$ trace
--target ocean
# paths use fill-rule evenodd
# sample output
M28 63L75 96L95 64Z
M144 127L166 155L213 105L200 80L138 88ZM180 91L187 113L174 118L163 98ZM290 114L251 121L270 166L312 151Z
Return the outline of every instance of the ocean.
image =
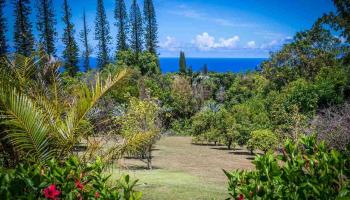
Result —
M220 72L232 72L236 73L256 70L262 62L266 60L266 58L186 58L186 63L188 67L192 66L193 71L200 71L204 65L208 66L209 71ZM160 58L160 65L163 73L172 72L177 72L179 68L179 58Z
M257 69L262 62L266 60L266 58L186 58L186 63L188 67L192 66L193 71L198 71L202 70L203 66L207 64L209 71L220 72L229 72L238 73L242 72L243 73L249 71L253 71ZM177 72L179 68L179 58L160 58L160 64L162 72L163 73L173 72ZM96 58L90 58L90 64L94 69L97 63ZM82 66L82 61L80 61L78 65Z

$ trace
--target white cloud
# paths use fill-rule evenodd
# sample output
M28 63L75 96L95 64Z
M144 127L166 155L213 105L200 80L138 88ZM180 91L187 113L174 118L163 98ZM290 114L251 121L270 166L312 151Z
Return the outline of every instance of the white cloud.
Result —
M177 42L175 37L167 36L165 40L166 41L161 42L159 46L164 49L168 50L173 51L177 50L179 46L178 42Z
M236 45L239 40L240 40L239 36L235 35L237 36L234 36L230 38L226 39L222 38L219 39L219 43L217 45L218 48L234 48L238 45Z
M198 49L206 51L213 49L217 49L221 48L228 49L232 49L236 47L237 46L237 42L240 40L239 36L234 36L230 38L224 39L226 38L220 38L218 42L216 42L215 37L211 36L206 32L205 32L200 35L197 35L195 39L192 42Z
M256 48L256 42L254 41L250 41L248 42L247 43L247 47L250 48Z

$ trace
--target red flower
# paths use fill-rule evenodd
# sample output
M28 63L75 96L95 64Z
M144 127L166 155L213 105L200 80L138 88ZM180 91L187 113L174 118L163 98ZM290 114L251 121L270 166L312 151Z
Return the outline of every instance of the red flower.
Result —
M240 194L238 198L238 200L244 200L244 195L242 194Z
M51 184L51 185L43 190L43 195L44 193L45 198L53 200L57 200L59 195L60 195L61 192L58 190L57 190L55 185L53 184Z
M96 199L100 198L100 193L99 192L95 192L95 197Z
M76 186L79 190L83 190L84 186L81 182L77 180L76 182L75 180L75 184Z

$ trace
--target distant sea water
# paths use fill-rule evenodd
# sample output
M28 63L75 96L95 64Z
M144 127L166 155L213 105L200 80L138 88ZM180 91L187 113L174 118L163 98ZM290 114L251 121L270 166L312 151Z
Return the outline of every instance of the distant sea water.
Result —
M266 58L186 58L186 63L188 67L192 66L193 71L201 71L204 65L208 66L209 71L220 72L224 72L243 73L249 71L253 71L257 69L262 62L266 60ZM179 58L160 58L160 64L162 73L175 72L179 71ZM90 58L90 64L94 69L97 64L97 58ZM82 66L82 60L78 65Z
M204 65L208 66L209 71L220 72L232 72L236 73L256 70L262 62L266 60L266 58L186 58L186 63L188 67L192 66L193 71L198 71L202 70ZM177 72L179 68L179 58L160 58L160 62L161 68L163 73L172 72Z

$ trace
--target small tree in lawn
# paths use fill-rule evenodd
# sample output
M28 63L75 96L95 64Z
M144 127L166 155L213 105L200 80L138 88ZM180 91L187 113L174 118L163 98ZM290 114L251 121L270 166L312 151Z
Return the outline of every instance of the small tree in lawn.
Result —
M128 109L125 115L120 118L122 126L121 131L122 135L127 143L125 153L127 153L139 156L141 160L146 159L147 167L152 170L152 149L157 139L160 134L160 127L158 119L158 113L159 109L158 105L151 100L141 100L137 98L131 98Z
M223 140L227 146L229 150L230 150L232 146L234 150L235 147L234 146L237 139L239 135L238 128L239 125L236 123L235 118L232 116L233 115L226 110L227 109L221 108L219 112L216 113L216 115L215 119L217 120L216 125L216 126L220 133L220 135L219 135Z
M252 154L255 149L257 149L262 150L266 155L266 151L275 149L277 146L278 139L277 136L270 130L266 129L264 130L260 130L252 131L251 136L247 144L248 149L250 150Z

